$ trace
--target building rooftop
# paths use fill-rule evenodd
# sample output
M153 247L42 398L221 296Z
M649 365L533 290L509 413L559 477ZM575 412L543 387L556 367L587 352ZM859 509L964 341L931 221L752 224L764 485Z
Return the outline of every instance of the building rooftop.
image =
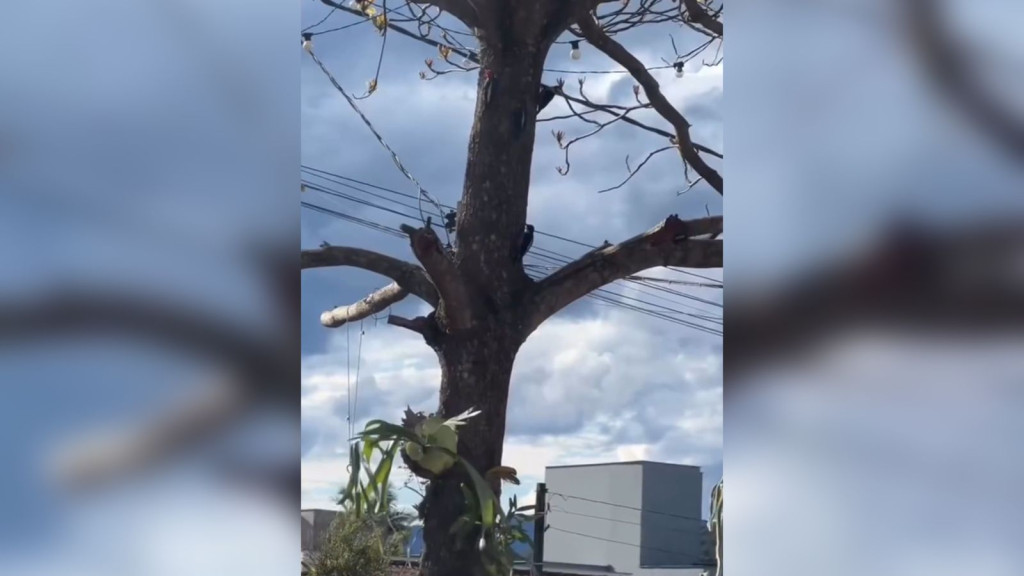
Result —
M691 465L644 460L634 460L632 461L600 462L579 464L546 466L546 469L559 469L589 467L601 467L625 465L652 465L685 468L690 468L701 469L701 467L696 465Z

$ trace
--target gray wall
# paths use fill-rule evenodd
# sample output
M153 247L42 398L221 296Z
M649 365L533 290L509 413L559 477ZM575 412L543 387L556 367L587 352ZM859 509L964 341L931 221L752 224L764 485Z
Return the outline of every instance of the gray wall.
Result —
M706 560L707 528L702 518L702 473L698 467L649 462L631 462L576 466L547 467L545 479L549 493L548 502L551 508L547 521L550 528L545 535L545 561L597 565L612 565L616 571L638 575L662 575L689 574L693 571L678 569ZM561 495L580 497L619 505L615 506L566 497Z
M645 511L641 515L640 566L683 566L696 564L706 560L707 524L701 517L701 509L703 482L702 473L698 467L667 464L654 462L643 462L642 507Z
M326 534L337 515L336 511L320 509L300 510L301 520L301 548L303 552L319 550L319 545L325 534Z
M596 565L611 565L619 572L631 572L631 568L638 566L641 512L635 510L561 497L558 493L614 503L633 508L641 508L642 466L636 463L586 466L547 467L545 477L551 509L547 522L551 527L545 534L545 561L550 561ZM600 539L629 543L635 546L611 543ZM588 535L594 538L567 533L562 530Z

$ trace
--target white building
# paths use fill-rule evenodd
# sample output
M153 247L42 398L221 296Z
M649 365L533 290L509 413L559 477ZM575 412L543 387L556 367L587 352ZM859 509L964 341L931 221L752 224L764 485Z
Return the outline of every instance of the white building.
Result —
M613 566L616 572L642 576L700 576L705 570L714 575L712 536L702 512L703 475L699 467L644 461L605 464L547 467L545 475L548 508L547 529L544 536L544 561Z

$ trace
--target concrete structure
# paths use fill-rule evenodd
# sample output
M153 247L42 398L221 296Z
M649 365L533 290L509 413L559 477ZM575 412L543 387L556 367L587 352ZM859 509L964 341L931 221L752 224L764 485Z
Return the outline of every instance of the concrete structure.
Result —
M321 541L337 515L337 511L321 509L307 509L301 511L301 549L303 553L318 550Z
M548 492L547 501L550 508L547 520L544 561L613 566L616 572L642 576L699 576L714 560L708 556L711 534L702 515L702 473L699 467L643 461L605 464L547 467L545 476Z

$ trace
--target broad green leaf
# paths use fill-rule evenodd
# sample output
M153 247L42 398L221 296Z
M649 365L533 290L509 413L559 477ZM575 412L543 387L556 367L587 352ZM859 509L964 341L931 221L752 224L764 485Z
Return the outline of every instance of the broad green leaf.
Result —
M350 446L349 480L342 499L343 503L353 498L358 487L360 472L360 447L358 441Z
M474 467L467 462L460 459L460 461L471 478L479 501L481 522L485 529L489 529L494 525L495 515L495 505L496 499L489 485L480 474L476 471ZM498 506L498 512L501 513L500 506Z
M399 446L398 442L393 441L386 451L382 450L383 453L382 458L374 475L374 480L379 489L379 494L377 498L377 505L376 514L383 514L387 512L388 508L388 502L387 502L389 479L395 457Z
M363 438L373 438L378 441L389 440L402 440L419 443L424 441L411 431L403 427L381 420L373 420L368 422L363 432L359 433L356 437Z

